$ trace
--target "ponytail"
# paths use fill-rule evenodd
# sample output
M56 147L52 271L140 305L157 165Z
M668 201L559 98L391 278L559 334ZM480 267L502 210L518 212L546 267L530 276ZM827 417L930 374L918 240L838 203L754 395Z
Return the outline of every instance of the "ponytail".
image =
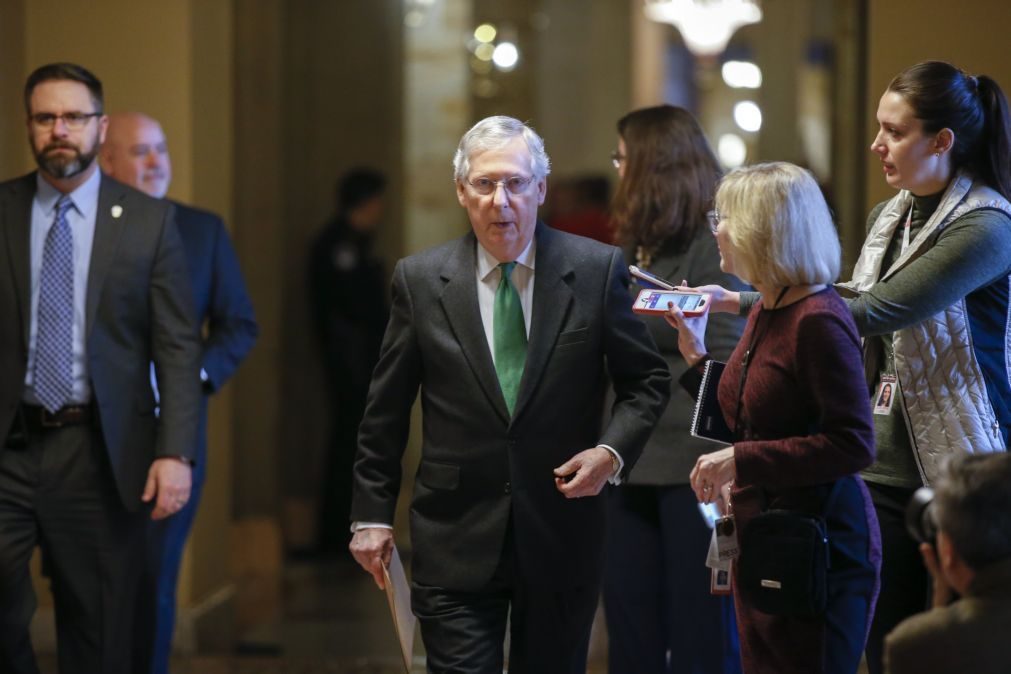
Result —
M1009 115L1007 99L998 84L988 76L981 75L976 78L977 82L977 89L984 115L984 129L976 155L977 171L979 177L1005 197L1011 200L1011 119Z

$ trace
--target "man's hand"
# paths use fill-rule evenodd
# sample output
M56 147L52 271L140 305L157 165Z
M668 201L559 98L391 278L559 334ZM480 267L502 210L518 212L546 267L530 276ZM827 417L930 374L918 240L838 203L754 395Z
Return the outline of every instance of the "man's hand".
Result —
M392 554L394 541L392 529L383 528L362 528L355 532L349 546L350 551L357 562L372 575L379 589L385 589L383 568L389 564Z
M190 498L192 479L192 468L188 462L179 458L171 457L165 457L154 460L150 468L141 500L146 503L156 499L155 506L151 514L151 520L159 520L167 517L177 512L183 508Z
M951 602L954 597L954 592L952 587L948 583L940 567L935 546L928 543L921 543L919 547L924 563L928 570L932 578L933 582L932 603L934 608L941 608L946 606Z
M556 488L567 498L577 498L587 496L597 496L609 478L613 476L614 470L611 453L603 447L595 447L578 453L568 461L554 470Z

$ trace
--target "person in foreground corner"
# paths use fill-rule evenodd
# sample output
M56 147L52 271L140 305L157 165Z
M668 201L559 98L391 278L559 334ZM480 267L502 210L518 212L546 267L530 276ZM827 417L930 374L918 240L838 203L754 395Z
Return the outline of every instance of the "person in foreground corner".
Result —
M627 275L620 249L549 229L537 220L537 207L544 201L549 163L540 136L518 120L499 116L480 121L463 136L454 159L457 199L467 213L473 230L460 239L399 261L394 272L392 311L360 431L354 478L352 554L382 587L382 564L389 559L393 544L392 529L412 404L421 389L423 440L410 517L413 548L412 608L419 619L430 672L501 673L507 617L510 625L509 669L516 672L585 674L590 628L598 599L602 571L605 503L598 495L605 483L627 477L667 402L670 375L643 323L631 312ZM609 423L600 427L608 376L616 394Z
M827 609L813 616L771 614L760 611L741 581L740 565L734 563L733 585L744 670L747 674L855 674L860 661L878 590L880 551L877 523L866 486L856 473L874 460L873 428L857 333L852 316L830 284L838 276L842 252L829 210L813 177L801 168L782 162L754 165L728 174L720 184L711 221L721 254L721 268L754 285L761 297L750 314L740 342L732 354L719 381L718 401L735 439L732 446L701 456L690 474L691 484L700 502L724 501L735 516L743 560L749 551L745 534L750 522L765 509L783 509L824 516L828 536ZM679 348L690 367L681 380L687 388L697 390L701 379L700 368L709 357L703 339L707 317L687 318L675 307L668 312L668 321L678 329Z

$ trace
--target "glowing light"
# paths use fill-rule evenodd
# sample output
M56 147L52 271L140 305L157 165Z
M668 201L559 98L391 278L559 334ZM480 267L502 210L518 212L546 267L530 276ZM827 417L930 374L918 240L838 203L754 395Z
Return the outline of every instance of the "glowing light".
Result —
M496 50L493 45L486 43L482 43L475 48L474 53L477 58L483 61L491 61Z
M497 30L494 25L486 23L477 27L474 32L474 38L480 42L485 43L489 43L493 42L497 34Z
M762 83L762 74L760 68L754 63L743 61L726 61L722 67L722 76L725 83L732 88L759 88Z
M721 161L727 168L735 168L740 166L744 163L747 153L746 145L743 139L735 134L729 133L721 136L718 141L717 146L717 151Z
M678 28L688 48L697 55L716 55L724 51L732 35L739 27L759 22L762 18L762 11L754 0L646 0L645 13L649 19L659 22L670 23Z
M734 106L733 115L735 121L741 129L750 132L755 132L759 131L762 125L762 114L760 109L757 104L752 101L743 101L738 103Z
M515 67L519 59L519 52L517 48L513 43L507 42L501 42L495 47L492 60L499 69L505 71L510 71Z

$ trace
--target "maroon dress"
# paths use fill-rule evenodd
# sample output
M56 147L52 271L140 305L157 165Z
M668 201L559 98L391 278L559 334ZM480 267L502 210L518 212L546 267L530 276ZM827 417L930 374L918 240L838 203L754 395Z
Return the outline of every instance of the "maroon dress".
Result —
M766 615L751 606L735 587L735 600L745 673L854 673L858 667L877 592L880 563L880 534L868 492L856 473L874 461L874 438L869 396L863 373L860 341L850 312L834 290L829 288L784 307L769 311L759 302L751 312L742 338L727 364L718 392L721 407L732 430L737 419L740 378L746 351L753 345L741 400L740 423L735 444L736 484L733 494L733 509L741 532L761 509L771 507L821 512L832 481L844 478L832 507L825 515L830 537L829 604L826 616L812 619Z

